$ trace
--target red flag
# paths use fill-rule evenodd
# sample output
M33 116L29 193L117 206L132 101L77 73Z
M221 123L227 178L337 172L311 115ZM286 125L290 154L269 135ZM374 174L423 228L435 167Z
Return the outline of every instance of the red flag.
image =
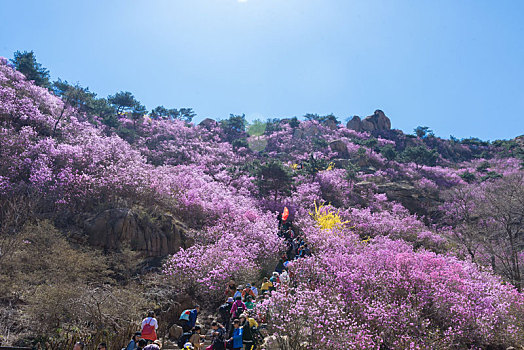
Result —
M282 220L285 221L286 221L289 216L289 211L287 207L284 207L283 213L282 216Z

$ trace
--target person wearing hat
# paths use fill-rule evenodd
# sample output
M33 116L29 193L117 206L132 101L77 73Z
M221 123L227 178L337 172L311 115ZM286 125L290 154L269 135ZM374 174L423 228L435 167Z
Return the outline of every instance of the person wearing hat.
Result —
M239 285L237 288L236 292L234 293L233 298L235 301L237 298L238 297L242 297L242 294L243 286Z
M243 313L240 317L240 327L241 325L243 331L242 334L242 342L245 350L254 350L255 346L254 338L253 329L251 325L250 319L247 314ZM253 318L253 322L255 322L256 324L256 322Z
M250 297L255 298L255 294L253 292L251 288L251 285L248 283L242 291L242 298L245 302L247 296L252 296Z
M226 299L226 302L219 307L218 312L221 318L221 323L226 326L226 331L229 331L229 326L230 322L229 322L231 314L231 309L234 302L234 300L231 296Z
M195 349L192 344L191 342L186 342L184 345L183 350L193 350Z
M148 345L143 349L145 350L160 350L162 347L162 342L159 340L154 340L152 344Z
M135 332L130 341L125 349L128 350L136 350L138 347L138 343L141 336L141 332Z

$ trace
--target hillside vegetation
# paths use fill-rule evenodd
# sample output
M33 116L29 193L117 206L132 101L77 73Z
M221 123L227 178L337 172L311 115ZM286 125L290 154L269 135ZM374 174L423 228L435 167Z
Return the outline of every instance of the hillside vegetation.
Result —
M57 348L69 339L108 339L117 349L147 309L156 309L164 332L173 322L173 306L195 301L212 312L223 300L225 285L232 278L242 283L259 281L272 272L287 246L279 234L277 215L287 206L294 229L306 239L313 255L290 263L291 282L258 306L258 312L266 317L270 333L291 349L311 349L313 343L324 349L501 349L524 346L524 296L522 292L524 267L524 137L490 142L473 139L441 139L422 126L412 136L390 128L390 121L380 109L364 120L353 118L345 127L333 115L248 122L244 116L233 115L223 120L206 119L197 125L190 123L195 113L190 109L156 108L149 113L130 93L120 92L104 100L86 89L63 82L37 86L0 57L0 333L8 344L48 344Z

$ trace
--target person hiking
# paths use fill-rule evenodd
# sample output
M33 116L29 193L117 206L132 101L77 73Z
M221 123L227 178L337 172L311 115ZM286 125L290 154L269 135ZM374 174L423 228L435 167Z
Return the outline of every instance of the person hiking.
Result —
M76 342L73 347L73 350L84 350L85 345L84 344L83 342Z
M225 293L226 297L233 297L234 293L235 295L236 288L236 284L234 280L232 278L228 283L226 287Z
M155 315L154 311L149 311L147 317L142 321L141 328L141 335L142 339L144 339L149 343L153 342L153 341L157 340L157 336L156 331L158 328L158 323L155 317Z
M254 299L256 299L257 296L258 298L258 290L256 286L256 284L254 281L251 286L251 290L252 290L254 295L255 295Z
M272 284L267 277L264 277L264 278L263 282L261 286L261 290L262 294L269 292L270 288L274 286Z
M192 329L196 324L197 317L200 310L200 306L196 304L194 309L188 309L183 311L179 319L179 324L182 328L184 333L186 333L192 330Z
M202 345L200 340L205 338L205 335L202 335L201 332L201 327L198 325L196 325L193 330L193 334L191 336L189 340L189 342L193 347L196 350L201 349Z
M101 344L100 342L97 348L99 350L107 350L107 346L105 342L102 342Z
M229 322L231 315L231 309L234 302L234 299L231 297L229 297L224 304L223 304L218 308L218 312L220 316L222 324L226 325L226 331L229 331Z
M233 298L235 301L238 296L242 297L242 293L243 287L240 285L239 285L236 290L236 291L233 296Z
M135 332L132 338L125 349L126 350L136 350L138 347L138 343L141 336L141 332Z
M205 349L208 350L225 350L225 339L226 331L223 325L215 321L211 322L211 327L213 331L212 334L212 342L211 349Z
M246 305L242 302L241 297L237 297L235 301L232 306L230 314L231 314L231 319L237 319L246 309Z
M284 260L281 258L278 263L276 267L275 268L275 272L279 273L280 274L281 274L284 268Z
M137 350L143 350L147 345L147 341L143 339L141 339L138 341L138 345Z
M245 301L247 296L252 296L250 297L255 298L255 294L253 292L251 288L251 285L248 283L242 291L241 297L242 295L242 300L244 300Z
M154 344L150 344L145 347L144 350L160 350L162 348L162 344L161 341L157 340L156 340L152 343Z
M228 340L228 344L232 344L231 350L241 350L243 345L243 330L240 326L240 320L236 318L233 322L233 330L231 338Z
M242 334L242 342L244 346L244 350L254 350L255 346L253 330L248 316L246 314L242 314L240 317L240 327L241 325L243 331Z
M270 293L271 292L275 290L278 283L280 282L279 277L279 273L275 271L272 276L269 280L272 284L272 287L269 288Z
M246 309L249 310L253 310L255 306L255 302L254 304L253 299L250 295L248 296L247 296L245 304L246 305Z
M284 270L280 276L280 282L284 284L288 284L290 280L289 275L286 268Z

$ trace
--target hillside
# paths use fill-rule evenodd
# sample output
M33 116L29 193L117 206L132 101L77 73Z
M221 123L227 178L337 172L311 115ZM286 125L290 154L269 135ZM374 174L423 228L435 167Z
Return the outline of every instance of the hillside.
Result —
M353 118L343 125L333 116L307 115L304 121L296 118L247 123L242 115L219 121L207 119L197 125L165 114L124 112L99 116L28 81L1 58L0 67L0 333L8 344L48 343L56 349L76 338L106 339L118 350L148 308L157 310L164 335L185 307L197 302L212 314L224 299L224 289L231 278L241 284L257 282L270 275L289 247L279 232L278 214L288 207L290 228L308 244L312 255L289 264L291 281L257 306L257 314L265 317L269 333L292 349L311 349L311 343L325 349L501 349L524 346L524 296L521 292L524 260L524 138L494 141L443 139L420 127L413 136L391 128L391 120L379 109L367 118Z

